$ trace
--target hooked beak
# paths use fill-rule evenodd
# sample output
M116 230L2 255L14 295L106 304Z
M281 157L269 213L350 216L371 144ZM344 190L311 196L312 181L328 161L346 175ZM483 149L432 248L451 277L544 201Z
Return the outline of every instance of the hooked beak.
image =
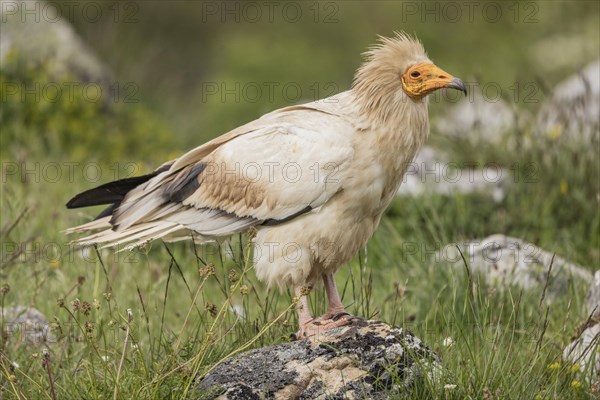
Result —
M450 88L458 90L462 92L467 96L467 89L465 83L459 78L454 77L447 86L447 88Z

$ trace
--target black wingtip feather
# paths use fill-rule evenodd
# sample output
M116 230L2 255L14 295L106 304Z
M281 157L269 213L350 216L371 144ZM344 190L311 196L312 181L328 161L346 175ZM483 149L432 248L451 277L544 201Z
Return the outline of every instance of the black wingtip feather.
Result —
M121 201L126 193L121 193L111 190L111 188L99 187L81 193L75 196L67 202L66 207L70 209L77 208L99 205L115 203Z
M66 207L70 209L107 204L120 203L127 193L136 187L146 182L165 170L165 168L161 168L150 174L136 177L127 178L107 183L97 187L78 194L67 202Z

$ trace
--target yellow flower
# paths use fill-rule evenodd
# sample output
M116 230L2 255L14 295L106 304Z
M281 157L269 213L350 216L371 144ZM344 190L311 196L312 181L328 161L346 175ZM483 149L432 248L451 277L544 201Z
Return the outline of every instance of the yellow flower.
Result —
M581 382L578 380L574 380L572 381L570 386L575 389L577 389L581 387Z
M568 183L563 178L560 183L560 190L561 194L567 194L568 190Z
M552 140L557 140L562 134L562 130L563 132L562 126L559 124L555 124L547 133L548 137Z
M560 367L560 361L559 363L558 361L554 363L549 365L548 368L548 369L553 370L558 370Z
M575 363L569 367L569 371L572 373L576 373L580 371L581 367L582 366L578 363Z

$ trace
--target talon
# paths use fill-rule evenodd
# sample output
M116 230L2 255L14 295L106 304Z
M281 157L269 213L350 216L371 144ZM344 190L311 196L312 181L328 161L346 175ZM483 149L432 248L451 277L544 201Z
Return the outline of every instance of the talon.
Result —
M337 314L336 314L331 318L333 321L337 321L341 318L347 316L352 316L349 313L345 312L341 312ZM348 320L352 320L352 318L348 318Z

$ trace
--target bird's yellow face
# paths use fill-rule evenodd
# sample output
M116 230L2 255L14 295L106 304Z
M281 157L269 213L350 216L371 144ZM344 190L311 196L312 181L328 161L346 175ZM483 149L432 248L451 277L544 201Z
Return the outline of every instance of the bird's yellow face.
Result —
M435 65L430 63L418 64L411 67L402 77L402 86L407 95L414 99L420 99L438 89L445 88L452 88L463 92L467 94L466 86L462 80L452 76Z

